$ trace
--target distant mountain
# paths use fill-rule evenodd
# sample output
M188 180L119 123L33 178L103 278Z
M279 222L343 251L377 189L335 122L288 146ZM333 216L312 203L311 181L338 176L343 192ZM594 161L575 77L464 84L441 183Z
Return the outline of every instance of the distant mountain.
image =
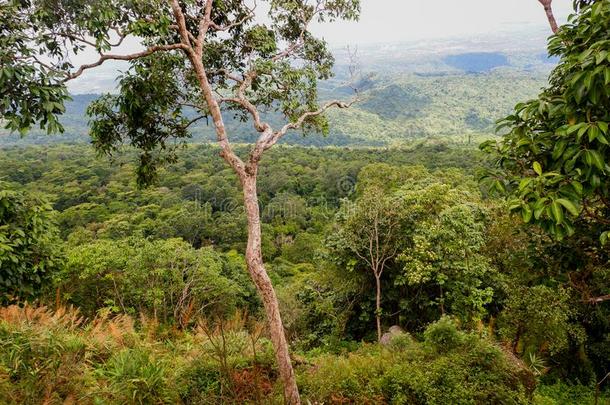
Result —
M547 57L544 48L546 32L526 32L522 33L501 33L491 36L428 42L384 44L363 47L358 50L359 77L355 81L363 100L350 110L330 111L331 128L329 137L295 132L285 136L284 143L319 146L332 145L385 145L410 139L434 136L465 137L475 133L492 133L494 121L508 114L516 103L536 96L545 83L549 72L557 61ZM88 142L87 118L83 115L87 106L98 94L75 94L62 120L66 130L65 134L48 136L34 129L25 139L0 131L0 145L17 145L27 143ZM346 86L352 61L345 50L336 49L336 78L320 83L320 95L322 99L351 98L350 86ZM251 142L254 135L251 125L238 122L226 116L227 126L235 142ZM106 92L113 90L111 67L106 66L90 83L93 88ZM212 128L202 125L193 129L193 142L214 140ZM81 81L72 85L71 90L88 88ZM279 125L279 116L268 115L268 119Z

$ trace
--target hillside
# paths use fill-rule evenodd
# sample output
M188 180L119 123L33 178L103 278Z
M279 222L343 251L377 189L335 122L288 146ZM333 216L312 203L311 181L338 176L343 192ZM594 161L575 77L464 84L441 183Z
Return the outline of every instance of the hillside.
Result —
M429 44L413 43L385 44L358 49L357 58L359 77L356 84L362 100L348 111L330 111L330 135L325 137L315 134L292 133L285 137L283 143L310 146L378 146L394 144L425 137L451 137L466 143L473 134L492 134L495 121L509 113L517 102L536 97L555 61L547 59L541 34L531 35L539 40L527 40L523 34L499 33L489 38L466 38L434 42ZM5 134L0 139L0 145L43 144L62 142L88 142L86 106L99 95L94 94L74 94L62 119L66 133L50 137L38 130L33 130L25 140L16 135ZM335 78L320 84L320 97L324 99L349 99L353 94L346 84L350 61L345 49L337 47L334 51L337 62ZM98 89L102 92L113 91L113 70L126 69L124 64L109 64L102 73L91 78L86 76L88 88L80 81L71 87L72 92L77 93L85 88ZM233 140L248 143L252 138L252 126L225 117ZM203 125L193 129L193 142L213 140L212 129Z

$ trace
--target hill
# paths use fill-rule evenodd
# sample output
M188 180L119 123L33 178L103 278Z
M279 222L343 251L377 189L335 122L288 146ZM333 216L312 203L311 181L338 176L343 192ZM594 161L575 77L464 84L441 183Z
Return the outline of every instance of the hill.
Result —
M312 134L292 133L285 137L283 143L310 146L384 146L434 136L457 138L465 142L476 134L489 134L493 132L494 122L508 114L516 103L536 96L556 61L547 57L544 48L545 34L536 32L526 38L525 34L499 33L489 38L467 38L425 43L394 43L365 46L357 51L359 78L356 84L362 100L348 111L330 111L331 122L329 137ZM97 77L87 77L72 84L73 100L66 105L67 111L62 120L67 132L51 137L34 129L26 139L0 131L0 145L10 145L88 142L86 106L100 94L79 93L85 91L112 92L117 71L126 69L124 64L108 64ZM350 99L352 92L346 85L351 62L348 51L338 47L334 51L337 62L336 77L319 85L321 99ZM250 142L252 134L251 124L238 122L226 116L226 122L233 139L238 142ZM200 142L214 139L211 128L202 125L194 128L192 141Z

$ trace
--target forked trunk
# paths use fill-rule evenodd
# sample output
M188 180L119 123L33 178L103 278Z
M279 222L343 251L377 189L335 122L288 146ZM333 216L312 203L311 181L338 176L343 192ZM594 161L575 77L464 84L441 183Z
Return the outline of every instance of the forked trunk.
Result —
M382 335L381 322L381 283L380 276L375 276L376 280L376 320L377 328L378 342L382 341L381 340Z
M244 200L248 224L248 239L246 253L246 259L248 270L262 299L266 314L281 379L283 383L285 403L291 405L300 404L300 398L293 368L291 362L287 340L280 314L278 301L273 286L264 266L261 248L261 225L256 183L256 174L248 174L241 179L243 188Z

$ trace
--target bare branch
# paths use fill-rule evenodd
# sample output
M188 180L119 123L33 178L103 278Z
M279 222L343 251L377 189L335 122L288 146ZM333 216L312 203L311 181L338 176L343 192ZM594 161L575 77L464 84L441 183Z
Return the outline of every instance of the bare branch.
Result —
M245 81L243 79L223 68L224 69L220 69L213 71L209 72L211 76L218 75L222 75L231 80L236 82L237 83L241 84Z
M102 65L106 60L119 60L128 61L137 59L148 56L154 53L162 51L168 51L180 49L186 50L190 49L182 43L178 44L162 45L150 47L143 51L135 53L123 55L113 54L100 54L100 58L96 62L89 64L81 65L76 72L69 74L64 80L64 82L77 78L86 70Z
M350 107L358 101L358 98L354 98L352 101L346 102L335 100L328 102L316 111L307 112L303 114L295 121L285 125L278 131L272 134L269 138L262 140L265 151L271 147L285 135L289 130L301 128L307 119L318 116L324 113L329 109L333 107L336 107L340 109L346 109Z
M57 35L71 40L73 41L80 42L82 43L90 46L96 48L97 46L96 44L90 41L78 36L71 33L58 33Z
M116 43L112 44L111 42L110 46L113 47L117 47L121 45L124 40L127 36L127 35L122 32L117 28L113 28L113 29L117 34L118 38Z
M204 42L208 31L211 24L212 24L211 15L212 10L213 2L212 0L207 0L205 6L204 16L200 19L199 24L199 29L198 36L196 40L196 54L202 54Z
M182 126L185 129L189 128L190 126L203 119L208 119L208 116L206 115L201 115L189 121L189 122Z
M270 132L270 125L262 122L259 111L256 106L251 103L246 97L245 92L252 85L252 81L256 78L258 72L252 70L246 74L237 91L236 97L225 98L221 99L221 102L232 102L240 105L249 112L252 117L255 129L260 133Z
M228 139L219 104L213 93L202 59L203 45L203 41L207 29L205 25L211 14L212 4L211 0L206 3L206 9L207 17L202 19L203 23L200 27L204 29L199 34L203 40L196 44L195 50L191 47L189 33L186 24L185 16L180 5L178 0L171 0L171 7L178 26L182 41L197 77L200 87L202 91L216 130L217 141L221 149L221 155L231 166L236 172L241 179L245 178L245 166L242 160L234 153Z
M177 23L177 29L180 34L182 43L186 49L191 57L193 50L190 43L190 39L193 35L188 31L185 17L181 7L177 0L171 0L171 8Z
M194 44L197 42L197 38L189 31L187 31L188 37L193 44ZM177 31L180 32L180 27L176 24L171 24L173 25L169 25L169 28Z

